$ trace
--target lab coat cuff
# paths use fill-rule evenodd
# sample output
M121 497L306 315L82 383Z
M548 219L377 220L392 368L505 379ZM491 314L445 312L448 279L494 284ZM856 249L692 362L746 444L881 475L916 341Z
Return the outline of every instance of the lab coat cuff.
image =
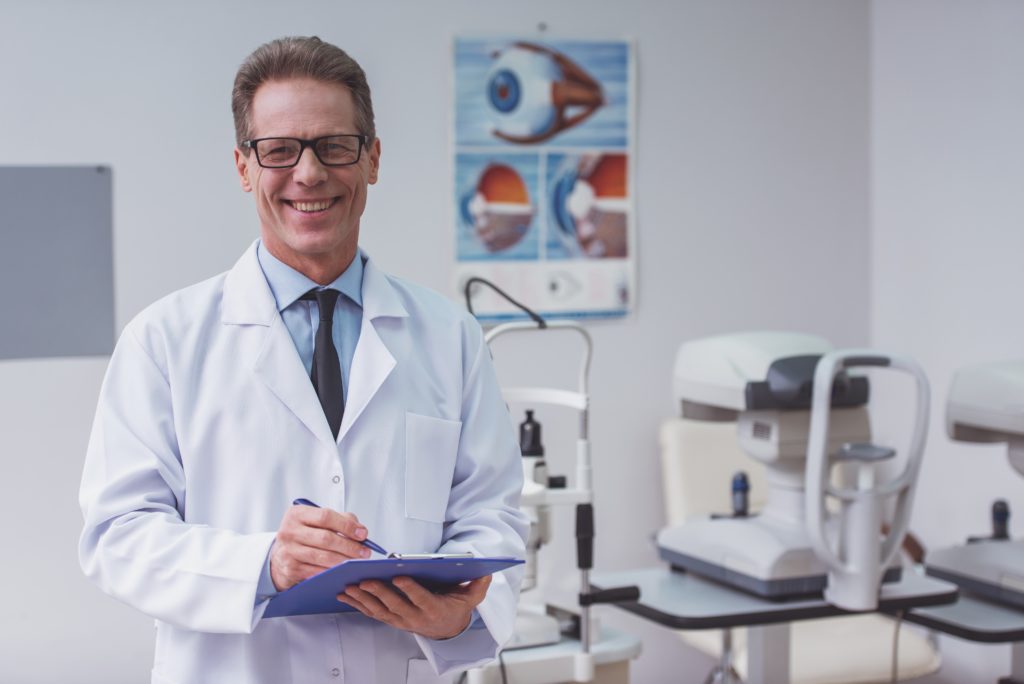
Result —
M462 670L486 664L495 658L498 650L498 645L494 640L482 620L471 620L470 624L461 634L443 640L430 639L417 635L416 638L422 651L439 676L458 670Z
M253 586L253 597L252 601L253 609L248 632L251 633L259 623L271 598L277 593L269 574L269 564L270 551L276 539L276 532L269 532L254 535L264 550L263 554L264 562L259 576ZM264 576L269 580L271 593L264 595Z
M438 644L451 641L457 639L471 629L485 629L486 627L479 615L478 611L474 609L471 615L471 619L463 630L457 634L447 638L431 640L433 643Z
M268 549L257 588L256 595L256 602L267 600L279 593L273 582L271 572L270 561L270 557L273 547L273 542Z

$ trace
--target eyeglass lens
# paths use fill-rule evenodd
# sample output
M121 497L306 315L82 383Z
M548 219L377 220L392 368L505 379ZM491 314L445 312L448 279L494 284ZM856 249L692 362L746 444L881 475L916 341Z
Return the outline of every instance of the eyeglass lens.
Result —
M356 163L360 156L361 142L359 136L349 135L340 135L320 138L312 142L311 146L321 163L328 165L347 165ZM272 167L288 167L297 163L304 147L301 140L286 138L270 138L257 141L256 152L261 165Z

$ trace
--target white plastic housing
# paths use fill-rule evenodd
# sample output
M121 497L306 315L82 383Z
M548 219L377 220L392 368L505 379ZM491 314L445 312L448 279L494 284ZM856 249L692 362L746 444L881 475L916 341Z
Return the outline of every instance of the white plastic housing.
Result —
M974 442L996 442L1009 441L1014 438L1024 438L1024 361L1011 361L971 366L958 370L953 377L947 402L946 420L947 432L953 439Z
M832 346L822 337L788 332L753 332L725 335L700 339L682 344L677 352L673 374L673 390L675 399L705 406L741 411L746 409L745 389L748 382L765 380L771 364L781 358L804 355L823 354Z
M808 534L818 555L830 568L825 599L843 609L863 611L877 609L878 595L883 573L893 560L906 533L918 474L923 454L929 418L929 384L921 368L911 359L882 354L871 350L837 350L822 357L816 368L812 401L812 411L806 475L806 521ZM915 379L917 391L915 420L907 458L903 470L894 478L882 483L877 482L876 463L866 460L852 462L858 476L852 486L835 487L830 484L831 466L836 456L829 446L830 398L835 377L845 369L857 366L880 366L903 370ZM838 499L842 506L838 535L829 532L827 497ZM880 532L883 507L891 497L894 501L894 512L889 532L883 538Z

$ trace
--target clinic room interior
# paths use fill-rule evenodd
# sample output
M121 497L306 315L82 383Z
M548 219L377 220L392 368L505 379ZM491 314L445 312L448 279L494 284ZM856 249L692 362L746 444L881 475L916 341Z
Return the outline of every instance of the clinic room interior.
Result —
M926 684L1024 682L1024 545L1017 547L1024 507L1024 318L1017 317L1024 235L1024 3L1001 0L574 0L477 3L467 0L172 2L4 0L0 4L0 199L2 318L0 380L5 605L0 618L0 683L148 682L154 654L153 618L104 594L82 573L77 552L83 521L78 494L100 389L118 335L141 310L167 294L224 272L260 234L252 197L239 189L229 94L237 66L257 45L282 36L317 36L343 48L364 67L371 86L381 151L379 177L369 190L358 245L386 272L435 290L463 308L471 297L484 332L516 331L487 337L498 378L517 434L532 442L539 423L544 462L524 443L523 509L533 524L518 632L496 661L440 681L826 684L910 681ZM563 113L540 135L463 139L462 85L474 72L502 80L488 93L504 114L511 75L490 65L495 44L524 65L545 59L596 104L576 121ZM622 139L592 150L584 134L616 100ZM600 49L620 51L622 84L590 79ZM544 329L472 277L494 281L545 318ZM488 170L492 184L524 182L525 200L487 198ZM601 197L599 164L607 162L624 189L625 197ZM593 538L580 533L581 504L592 506ZM43 302L78 296L72 312ZM496 151L501 167L468 162ZM592 543L592 560L582 569L582 543Z

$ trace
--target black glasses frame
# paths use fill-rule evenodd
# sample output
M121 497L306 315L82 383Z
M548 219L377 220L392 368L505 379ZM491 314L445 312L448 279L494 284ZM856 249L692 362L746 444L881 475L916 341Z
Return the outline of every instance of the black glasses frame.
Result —
M304 139L291 137L273 136L242 141L241 145L255 152L257 162L261 167L278 169L285 168L292 168L298 165L303 153L307 147L311 149L319 162L323 165L329 167L342 167L357 164L360 160L363 147L367 144L368 136L361 134L334 134L311 139ZM261 158L256 145L264 140L285 140L300 143L300 150L294 162L290 164L279 165L265 164ZM328 163L321 158L317 149L317 144L321 141L332 138L354 138L359 141L356 158L352 162L336 163Z

